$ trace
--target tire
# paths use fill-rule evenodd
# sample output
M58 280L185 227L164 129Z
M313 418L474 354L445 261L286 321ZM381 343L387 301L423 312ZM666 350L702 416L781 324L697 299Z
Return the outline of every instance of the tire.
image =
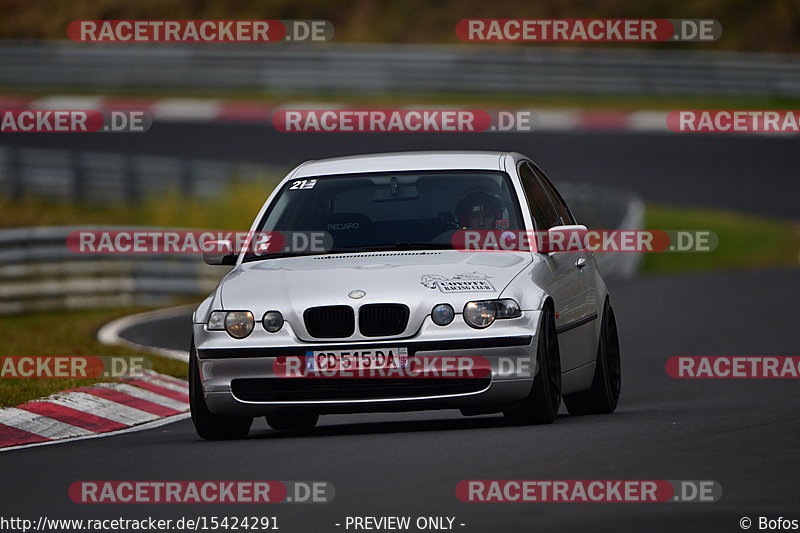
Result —
M621 368L620 351L617 327L613 310L607 298L604 306L594 378L591 387L587 390L564 396L565 405L571 415L604 414L612 413L617 408L621 389Z
M504 415L509 422L523 425L552 423L557 417L561 402L561 364L553 310L548 305L543 312L539 338L537 346L537 363L538 371L529 394L521 403L511 409L504 411Z
M218 440L243 438L247 436L253 421L252 417L234 417L217 415L210 412L207 407L203 394L196 351L192 340L190 352L189 369L189 390L191 417L197 433L201 438L209 440Z
M303 430L312 429L316 424L319 418L317 413L307 411L285 410L277 409L265 417L268 425L274 429L281 430Z

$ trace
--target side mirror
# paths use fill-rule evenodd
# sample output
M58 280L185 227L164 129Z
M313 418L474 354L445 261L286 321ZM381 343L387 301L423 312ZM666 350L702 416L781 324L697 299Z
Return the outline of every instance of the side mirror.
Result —
M213 251L203 251L203 258L206 264L211 265L234 265L236 261L236 256L233 252L233 247L230 240L212 240L204 242L205 246L211 248Z
M586 239L588 232L586 225L563 225L552 227L542 234L538 246L538 251L542 253L563 252L576 252L586 250Z

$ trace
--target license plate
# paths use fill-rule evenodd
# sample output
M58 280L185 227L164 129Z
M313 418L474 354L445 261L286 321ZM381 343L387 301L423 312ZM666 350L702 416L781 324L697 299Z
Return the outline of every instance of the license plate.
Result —
M359 350L333 350L306 352L306 369L310 371L329 371L406 368L408 359L407 348L403 347L388 347Z

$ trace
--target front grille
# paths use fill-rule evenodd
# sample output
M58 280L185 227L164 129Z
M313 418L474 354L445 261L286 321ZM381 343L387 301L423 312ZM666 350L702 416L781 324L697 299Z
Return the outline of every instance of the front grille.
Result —
M309 335L315 338L342 338L349 337L355 332L355 323L354 312L352 308L345 305L339 306L329 306L309 308L304 313L304 320L306 329Z
M374 378L370 379L354 378L294 378L272 379L256 378L234 379L231 383L232 394L241 401L261 402L355 400L427 397L477 393L487 388L492 380L489 376L482 378Z
M359 329L362 335L368 337L374 337L398 335L404 332L406 328L409 316L409 308L401 304L367 304L359 308Z

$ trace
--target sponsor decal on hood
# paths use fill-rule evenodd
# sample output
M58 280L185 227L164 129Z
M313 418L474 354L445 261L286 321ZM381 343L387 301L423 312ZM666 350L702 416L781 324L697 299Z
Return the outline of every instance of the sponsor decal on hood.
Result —
M420 282L422 285L430 289L439 289L439 291L444 293L461 292L494 292L495 288L488 280L490 276L477 272L459 274L449 277L436 274L426 274L421 277Z

